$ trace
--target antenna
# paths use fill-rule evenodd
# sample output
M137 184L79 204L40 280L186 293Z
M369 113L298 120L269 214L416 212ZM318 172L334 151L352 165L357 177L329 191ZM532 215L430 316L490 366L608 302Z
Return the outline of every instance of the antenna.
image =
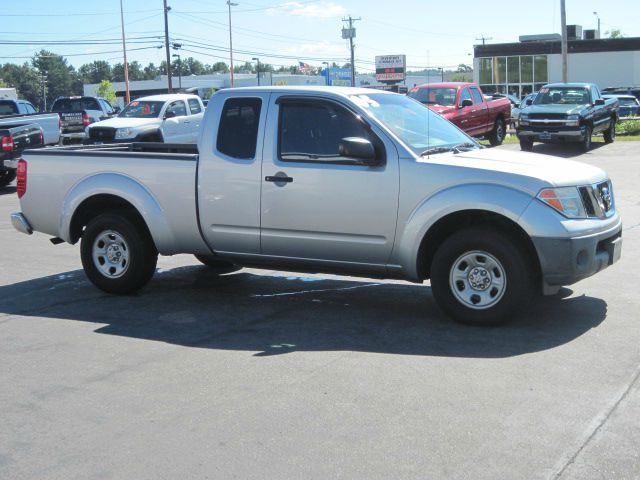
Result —
M485 41L494 39L491 37L484 37L483 34L480 38L476 38L476 40L481 40L483 46L485 45Z

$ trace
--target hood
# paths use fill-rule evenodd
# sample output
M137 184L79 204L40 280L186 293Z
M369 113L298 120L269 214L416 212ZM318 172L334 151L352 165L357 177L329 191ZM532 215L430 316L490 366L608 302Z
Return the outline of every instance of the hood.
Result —
M568 104L564 105L560 104L542 104L540 105L534 105L528 106L520 113L529 114L546 114L550 113L557 114L578 114L585 109L589 105L582 105Z
M501 173L507 176L498 180L506 182L528 191L534 195L542 188L550 187L587 185L604 181L607 177L606 173L599 168L580 162L534 153L486 148L456 154L452 153L439 154L419 159L418 161L433 164L479 170L472 176L480 182L492 181L496 177L496 173Z
M451 113L455 111L455 107L453 106L445 106L437 104L427 104L428 108L433 111L443 116Z
M158 118L132 118L118 117L114 117L109 119L101 121L91 124L89 128L94 127L128 128L134 128L146 126L157 125L160 119Z

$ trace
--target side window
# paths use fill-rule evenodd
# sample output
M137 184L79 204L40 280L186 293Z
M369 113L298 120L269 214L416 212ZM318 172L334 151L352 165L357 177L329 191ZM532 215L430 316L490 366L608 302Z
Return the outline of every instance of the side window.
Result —
M335 104L326 102L285 102L280 103L279 158L284 161L310 161L319 162L340 160L339 145L342 138L349 137L358 137L370 140L370 135L361 122L354 114Z
M103 109L106 114L111 115L113 114L113 109L109 103L105 100L100 100L101 106L102 104Z
M36 111L32 104L28 103L26 103L26 107L27 113L36 113Z
M178 101L172 102L168 107L166 113L170 112L174 113L176 117L185 116L186 116L186 106L184 102L185 101L180 100Z
M28 113L26 109L26 105L22 102L20 102L16 105L18 105L18 113L20 114L24 114Z
M251 159L255 158L257 140L262 100L258 98L231 98L225 102L221 116L218 132L216 147L218 151L233 158L242 159Z
M597 100L602 98L600 94L599 89L595 86L591 88L592 103L593 103Z
M460 105L462 105L462 102L467 99L470 100L471 100L471 96L468 88L464 88L461 93L460 98Z
M192 115L200 113L202 111L201 109L200 102L196 99L189 99L188 101L191 114Z
M479 104L483 103L483 99L482 95L478 89L473 87L471 88L470 88L473 99L474 104Z

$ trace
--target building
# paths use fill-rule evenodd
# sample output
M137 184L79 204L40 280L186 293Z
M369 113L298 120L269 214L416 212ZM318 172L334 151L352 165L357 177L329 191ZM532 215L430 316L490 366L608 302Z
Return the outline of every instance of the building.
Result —
M474 45L474 81L480 84L484 92L511 93L521 97L538 90L546 83L562 82L562 69L561 38L559 34L521 36L518 43ZM603 88L613 86L631 86L640 85L640 38L599 39L592 29L583 31L587 39L581 39L581 26L571 25L568 29L569 34L567 63L569 82L592 82Z

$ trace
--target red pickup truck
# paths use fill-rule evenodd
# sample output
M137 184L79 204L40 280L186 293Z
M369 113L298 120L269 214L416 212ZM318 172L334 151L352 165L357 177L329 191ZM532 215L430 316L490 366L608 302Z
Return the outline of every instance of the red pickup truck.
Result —
M440 114L470 135L478 137L486 137L492 145L500 145L504 140L506 128L510 121L511 113L511 105L508 98L501 98L490 100L486 100L479 86L475 83L455 82L448 82L444 83L434 83L417 86L408 91L408 96L417 100L426 105L432 110Z

